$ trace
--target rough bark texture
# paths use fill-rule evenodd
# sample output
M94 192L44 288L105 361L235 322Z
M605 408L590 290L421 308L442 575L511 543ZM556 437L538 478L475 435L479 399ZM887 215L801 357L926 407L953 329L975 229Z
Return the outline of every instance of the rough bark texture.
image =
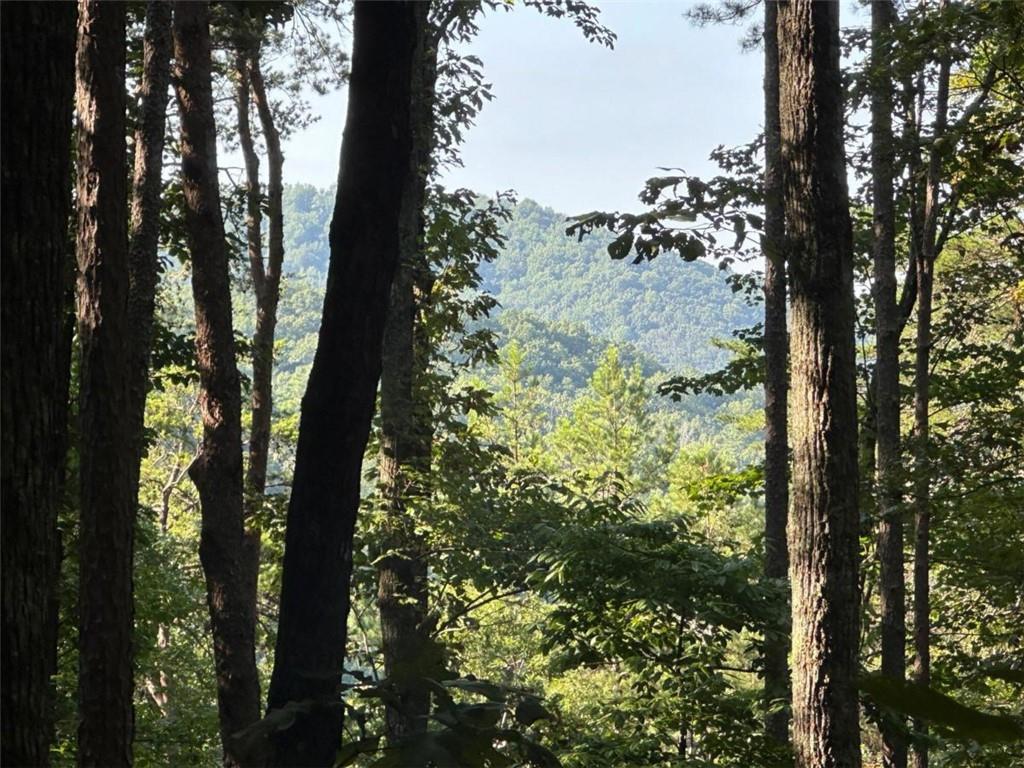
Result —
M872 4L872 38L871 155L873 184L874 292L876 325L875 406L875 491L878 520L878 554L880 569L881 673L895 680L904 681L906 642L905 611L904 535L900 486L901 468L900 435L899 350L900 327L897 304L894 191L893 88L889 40L894 10L889 0L875 0ZM906 741L900 723L882 723L883 765L887 768L905 768L907 761Z
M765 109L765 227L764 240L765 262L764 348L766 361L765 396L765 577L785 582L788 576L789 561L786 535L789 502L788 397L788 341L786 303L787 286L784 246L785 231L779 114L779 67L777 21L778 6L774 0L765 2L765 62L764 85ZM788 637L782 634L766 639L764 648L766 716L765 729L769 738L780 744L789 743L790 687L788 663Z
M215 131L211 86L211 61L207 3L177 2L174 11L174 41L176 61L176 87L181 125L182 172L196 320L196 349L200 380L200 404L204 429L201 450L188 471L199 492L202 519L200 557L206 580L214 646L220 728L226 766L241 764L230 736L259 719L259 686L254 652L255 616L249 590L250 576L244 551L240 381L235 359L228 263L218 186Z
M423 213L434 126L433 111L437 63L437 45L432 35L413 74L413 160L415 171L408 179L400 222L400 254L384 331L380 396L381 423L379 465L379 491L386 518L382 549L385 554L378 566L378 600L385 674L395 686L399 704L387 707L384 719L389 742L397 743L412 734L426 729L431 697L421 682L424 675L432 675L432 646L428 624L427 569L423 544L408 513L408 505L428 493L432 440L431 412L420 383L427 353L417 322L419 287L432 279L422 252Z
M2 517L2 606L0 727L0 764L47 766L52 738L51 679L56 663L56 591L59 557L57 514L62 494L65 463L70 340L68 303L72 258L68 235L75 36L75 5L70 3L1 3L0 30L2 197L0 289L0 391L0 513Z
M76 91L76 112L78 117L77 230L77 317L81 359L79 394L80 429L79 628L79 698L78 763L83 766L130 766L133 723L132 637L133 633L133 547L136 498L133 467L136 454L130 419L124 418L129 402L129 360L125 339L128 332L128 241L125 64L126 6L85 0L79 3Z
M430 4L411 2L376 3L356 2L354 16L354 44L346 126L342 146L337 196L330 234L331 254L326 295L317 351L303 403L293 485L288 513L279 625L269 705L273 710L292 702L314 702L314 709L275 737L274 765L330 766L340 743L342 715L339 693L345 651L354 526L358 509L362 460L369 432L381 368L382 339L392 281L398 260L400 219L404 194L412 172L412 78Z
M839 7L834 3L793 0L779 6L780 104L786 223L791 303L793 498L789 529L792 594L793 705L793 745L797 768L857 768L860 764L858 702L856 689L858 628L858 486L851 222L848 209L844 155L842 93L839 63Z
M930 587L929 582L930 560L930 494L928 453L930 368L932 333L933 268L936 260L939 204L938 200L942 169L942 155L941 142L946 132L948 113L950 63L948 57L940 61L931 151L926 176L919 254L917 261L917 316L914 391L914 493L915 528L913 581L914 587L913 611L915 660L913 671L914 682L924 686L930 685ZM914 768L927 768L929 763L927 743L915 744L913 759ZM919 722L915 724L916 730L926 731L927 724Z
M133 487L137 504L140 460L143 452L145 402L149 386L149 367L156 291L160 269L158 259L160 202L171 51L171 4L163 0L152 0L147 3L143 53L143 76L140 84L141 98L139 122L135 131L135 153L130 214L128 315L129 319L130 390L128 411L132 422L132 437L137 450L133 464Z

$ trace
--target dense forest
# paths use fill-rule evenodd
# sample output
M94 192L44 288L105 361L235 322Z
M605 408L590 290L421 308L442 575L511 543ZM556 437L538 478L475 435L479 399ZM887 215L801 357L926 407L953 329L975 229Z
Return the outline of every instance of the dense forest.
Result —
M466 52L484 17L527 12L576 29L583 45L616 47L599 9L579 0L34 1L0 3L2 105L2 423L2 766L359 766L363 768L597 767L1011 768L1024 762L1024 3L981 0L901 1L741 0L679 5L680 28L733 23L764 66L764 115L743 146L705 148L719 172L702 178L667 168L641 188L634 211L555 211L510 191L454 189L444 181L492 93L485 62ZM289 177L286 144L319 118L310 94L346 101L337 185L325 190Z

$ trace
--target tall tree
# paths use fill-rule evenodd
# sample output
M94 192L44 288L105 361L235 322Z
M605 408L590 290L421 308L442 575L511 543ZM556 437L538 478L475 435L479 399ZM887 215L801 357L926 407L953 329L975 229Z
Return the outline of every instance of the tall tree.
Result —
M173 30L176 65L175 81L181 126L182 176L196 324L196 357L200 378L200 403L204 440L188 471L199 493L201 513L200 557L206 581L214 645L220 730L225 765L241 765L232 735L259 719L259 685L255 657L255 610L250 594L251 575L244 549L240 379L236 364L228 258L220 201L212 91L208 3L183 1L175 3Z
M411 120L413 172L407 176L399 225L399 255L383 336L380 403L379 489L386 519L382 556L378 564L378 603L385 674L397 687L398 704L386 708L385 722L388 739L393 743L426 728L430 702L429 692L417 681L429 667L425 657L431 646L427 621L427 566L413 520L405 507L426 493L425 484L430 470L433 431L431 409L421 396L428 351L424 350L423 327L417 321L419 299L428 296L433 277L422 246L427 179L430 173L440 30L432 27L417 50L417 60L413 62Z
M249 590L254 613L256 606L261 534L257 517L264 501L268 468L273 408L273 375L274 345L284 252L282 192L283 156L280 133L267 94L261 64L261 37L266 21L243 14L239 19L235 68L239 143L243 153L246 175L246 236L250 273L256 300L256 323L252 341L253 363L249 457L245 475L245 548L249 571ZM263 203L258 154L251 126L250 111L254 100L266 149L268 165L266 204L268 223L268 241L265 261L262 229Z
M939 206L940 185L942 180L943 142L948 120L950 65L949 53L945 51L940 58L931 150L926 171L920 246L916 263L917 279L917 319L914 376L914 476L913 488L915 527L913 580L914 592L913 602L915 659L913 672L915 682L923 686L930 685L930 627L929 570L930 486L928 452L929 428L929 397L932 332L933 274L938 250ZM913 763L916 768L928 768L928 744L921 742L915 746ZM926 724L918 723L918 730L925 730Z
M897 681L904 681L906 648L903 521L900 489L901 467L900 434L899 343L901 325L897 301L894 187L895 161L893 130L893 86L890 37L894 14L892 3L877 0L871 4L871 167L872 171L874 290L876 339L875 392L875 490L878 520L878 556L880 568L881 660L882 673ZM907 752L902 726L887 719L882 723L883 763L888 768L906 768Z
M352 70L335 209L330 230L331 258L318 346L303 403L292 492L288 511L278 635L268 706L273 709L297 702L313 702L313 709L275 737L273 762L277 765L331 765L340 742L342 715L339 697L345 647L354 531L359 502L362 459L369 433L381 367L382 339L393 277L398 261L403 200L413 168L413 73L422 53L429 2L355 3Z
M47 766L52 736L51 679L56 667L57 617L56 606L59 554L57 516L64 480L70 345L68 296L72 261L69 239L72 103L74 88L75 6L70 3L0 3L0 70L2 74L0 149L2 156L2 267L0 271L0 421L0 509L2 513L2 617L0 685L0 764Z
M856 688L858 629L858 535L857 442L851 225L848 206L844 147L838 4L793 0L779 6L780 104L784 190L791 304L792 418L794 455L793 498L788 537L791 558L793 679L793 746L798 768L855 767L860 765L858 697Z
M125 410L129 405L129 360L124 340L129 331L127 308L129 294L125 69L126 53L126 11L124 5L82 0L79 5L76 92L78 125L77 244L78 276L76 296L81 365L79 392L80 429L79 632L79 714L78 763L84 766L130 765L133 724L133 675L132 668L133 596L132 574L136 496L134 482L135 442Z
M778 4L772 0L765 2L764 40L765 168L764 179L765 213L764 228L765 274L764 280L765 426L765 515L764 537L766 577L784 581L788 576L789 560L786 535L789 501L788 397L788 342L786 307L785 221L782 181L779 103L779 57L777 24ZM765 644L765 695L767 711L765 724L767 736L776 742L787 743L789 738L789 681L787 636L767 637Z
M156 289L160 270L158 257L161 193L171 50L171 3L167 0L150 0L146 6L139 117L134 136L134 165L129 226L130 230L128 264L129 279L128 320L130 367L129 416L132 420L132 439L136 447L132 486L137 502L140 464L143 449L145 401L149 385L150 354L152 343Z

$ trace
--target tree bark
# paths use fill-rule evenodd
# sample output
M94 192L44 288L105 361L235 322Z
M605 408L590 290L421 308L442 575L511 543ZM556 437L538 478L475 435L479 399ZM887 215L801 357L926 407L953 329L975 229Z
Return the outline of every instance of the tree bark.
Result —
M788 538L791 558L793 681L793 745L797 768L855 768L860 765L858 702L856 689L858 630L858 481L851 223L849 218L843 137L844 122L839 60L839 11L838 4L793 0L779 6L780 104L785 209L791 301L792 423L794 452L792 506Z
M144 419L146 398L149 387L149 372L156 290L160 271L158 256L162 174L171 51L171 4L165 0L151 0L147 2L143 50L143 70L141 88L140 120L135 130L135 152L129 227L128 271L129 275L128 319L130 367L129 414L135 451L132 485L137 506L140 464L144 448Z
M899 356L900 323L898 315L895 246L893 99L890 34L894 15L893 5L887 0L876 0L872 3L871 84L871 155L873 184L874 294L876 327L875 406L875 491L878 519L878 555L880 568L881 662L882 674L900 682L904 680L906 651L904 541L901 491ZM902 722L882 722L883 764L886 768L906 768L907 749Z
M417 534L408 503L427 496L433 437L430 403L426 401L423 383L429 352L423 336L425 332L418 321L420 288L433 280L421 246L427 181L430 170L434 128L434 91L436 80L438 40L433 34L424 46L412 78L413 172L409 177L400 219L399 261L392 289L383 340L380 398L381 428L379 462L379 492L386 519L382 547L384 554L378 565L378 601L385 675L395 687L399 704L385 708L385 727L389 742L395 745L410 735L426 729L430 703L429 691L422 685L422 677L435 674L428 617L427 565L422 538Z
M779 103L779 58L777 25L778 5L772 0L765 2L765 63L764 86L765 108L765 219L764 346L766 365L765 394L765 577L783 582L788 576L789 560L786 536L789 501L788 397L788 341L786 303L785 223L782 181ZM765 640L765 728L768 738L780 745L789 742L789 712L790 685L788 663L788 621L784 633ZM785 606L788 619L789 604Z
M423 42L428 2L355 3L354 42L348 108L335 208L331 228L331 256L319 343L303 403L292 492L288 513L278 636L268 705L274 710L290 702L312 702L315 708L275 737L274 765L330 766L340 743L342 711L339 695L345 650L354 527L359 504L361 471L381 369L382 339L392 281L398 260L401 211L413 169L412 77Z
M2 158L2 267L0 271L0 421L0 513L2 517L2 632L0 636L0 722L0 764L47 766L53 733L51 679L56 667L59 538L56 519L64 485L70 355L69 299L72 258L69 235L72 105L74 85L75 5L70 3L1 3L0 8L0 69L2 76L0 143Z
M79 631L79 697L78 764L84 766L126 766L132 764L133 698L132 643L133 628L133 590L132 573L136 492L133 487L135 447L130 420L124 417L130 402L129 358L125 338L129 331L127 308L129 294L125 69L126 55L126 14L124 5L82 0L79 4L76 94L78 126L77 246L78 274L76 298L81 364L79 391L80 432Z
M242 764L231 736L259 719L259 685L254 653L255 615L250 595L250 574L244 550L240 379L236 364L228 263L217 176L216 141L211 85L211 60L207 3L176 2L173 29L177 65L176 86L181 125L182 172L196 320L196 349L200 380L200 402L203 424L203 442L189 473L199 492L202 519L200 557L206 581L214 645L220 729L226 766Z
M930 356L932 337L933 270L937 255L937 241L940 187L943 161L942 142L946 132L948 113L950 62L947 54L940 59L933 132L925 185L919 256L917 260L917 316L914 391L914 497L915 529L913 578L914 590L913 608L915 661L913 671L914 682L923 686L930 685L930 493L928 447L929 436ZM928 744L922 741L914 746L913 761L914 768L929 768ZM927 729L926 722L917 722L915 729L924 733Z
M265 495L270 446L273 405L272 382L276 325L284 254L282 188L283 157L279 134L267 96L257 49L248 62L248 79L259 117L267 153L268 171L267 201L268 235L267 260L264 266L261 249L258 266L251 261L257 303L256 325L253 340L253 369L249 458L246 474L246 551L250 560L252 597L255 611L255 604L259 565L261 532L258 517Z

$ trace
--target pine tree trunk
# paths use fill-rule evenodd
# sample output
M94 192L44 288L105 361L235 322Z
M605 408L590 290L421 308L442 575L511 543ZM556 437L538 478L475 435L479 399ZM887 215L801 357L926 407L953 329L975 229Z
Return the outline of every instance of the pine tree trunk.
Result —
M72 107L74 87L75 7L73 3L1 3L0 8L0 68L3 72L0 127L2 164L2 266L0 270L0 422L0 481L2 617L0 686L0 764L47 766L53 733L51 679L56 667L59 538L56 521L64 484L70 362L69 301L72 255L69 234Z
M421 678L437 674L427 619L428 602L427 573L423 542L415 530L415 521L409 515L407 502L427 496L433 435L430 403L426 401L422 380L429 350L425 348L418 316L418 285L432 279L421 246L424 224L424 207L434 128L433 113L437 63L437 45L431 35L413 75L413 160L415 171L409 178L400 219L400 254L384 331L380 399L381 423L379 466L379 491L386 518L382 549L385 554L378 566L378 598L385 676L394 684L400 703L386 708L385 723L389 743L396 744L408 736L426 729L430 698Z
M269 698L270 709L311 700L318 706L275 737L273 765L330 766L340 743L342 718L339 696L346 642L354 528L360 500L361 466L370 428L381 369L382 340L391 286L398 260L402 201L412 173L412 83L430 4L423 2L355 3L352 68L337 195L330 236L331 258L318 347L303 403L292 492L289 504L275 663Z
M940 61L932 141L925 186L921 240L917 265L917 316L914 393L914 493L915 529L913 578L914 588L913 610L915 658L913 676L915 683L924 686L930 685L930 493L928 447L929 435L929 401L932 328L933 269L937 256L938 200L942 169L942 141L946 132L948 113L950 63L948 57ZM921 742L914 747L913 768L928 768L929 760L927 743ZM924 733L927 729L926 723L918 722L914 728Z
M188 471L199 492L202 519L200 557L206 580L214 646L220 730L226 765L240 765L240 758L230 736L259 719L259 685L254 653L255 617L249 587L251 577L244 549L240 379L236 364L228 262L218 185L215 130L211 85L211 60L207 3L176 2L174 12L174 40L177 71L175 78L181 124L182 172L196 320L196 349L200 380L200 402L203 424L203 439L200 452Z
M79 642L79 703L78 764L84 766L115 766L132 764L133 696L132 651L133 621L133 543L137 496L133 485L136 445L126 410L130 404L129 358L125 339L129 331L127 308L129 290L125 67L126 45L125 5L83 0L79 4L76 96L78 127L77 251L78 277L76 297L81 363L79 402L80 421Z
M780 104L784 189L791 304L792 420L794 454L792 504L788 539L791 559L793 679L793 745L797 768L856 768L860 765L859 718L856 686L858 631L858 483L852 256L852 233L847 201L843 135L844 122L839 61L839 11L838 4L795 0L779 6Z
M872 4L872 47L871 148L874 218L874 294L876 325L875 408L875 491L879 524L878 537L878 555L880 568L881 666L883 675L902 682L905 678L906 631L905 623L904 542L901 492L899 353L900 327L897 304L895 248L893 100L890 35L894 12L889 0L875 0ZM907 750L902 723L882 723L883 765L887 768L906 768Z
M778 4L773 0L765 2L765 64L764 85L765 107L765 228L764 239L765 261L764 349L766 363L765 394L765 577L783 582L788 578L789 561L786 535L789 501L788 398L788 341L786 303L785 229L779 115L779 67L777 22ZM790 687L788 663L788 604L786 604L787 623L779 635L765 640L765 701L768 712L765 719L766 735L776 743L787 744L789 740L789 709Z

